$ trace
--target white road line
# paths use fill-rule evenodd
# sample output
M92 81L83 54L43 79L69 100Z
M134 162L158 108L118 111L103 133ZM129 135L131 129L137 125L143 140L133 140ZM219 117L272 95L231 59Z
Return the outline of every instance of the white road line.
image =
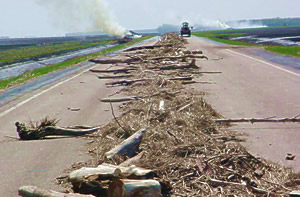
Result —
M56 84L53 86L41 92L36 94L29 98L21 102L7 110L1 113L0 114L0 118L13 111L25 104L36 98L49 91L69 81L73 79L90 70L91 69L95 68L97 65L94 66L85 70L74 76Z
M76 75L61 82L37 94L36 94L29 98L19 103L13 107L12 107L9 109L1 113L0 114L0 118L13 111L25 104L47 92L67 82L73 79L90 70L91 69L95 68L98 65L94 65L96 66L93 66L83 71Z
M294 75L300 77L300 74L296 73L286 69L282 68L278 66L276 66L272 64L265 61L261 60L255 58L241 53L234 51L233 51L229 49L225 49L228 51L232 53L233 53L249 58L265 64L280 70Z

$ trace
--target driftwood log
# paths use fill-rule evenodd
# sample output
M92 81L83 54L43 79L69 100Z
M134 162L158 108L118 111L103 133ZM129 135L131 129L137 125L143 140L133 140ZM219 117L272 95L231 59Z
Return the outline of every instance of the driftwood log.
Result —
M171 70L186 69L199 69L199 68L196 64L195 65L196 61L194 58L191 63L187 65L180 65L182 66L172 65L158 68L160 69L158 70ZM156 69L155 67L154 69Z
M140 61L141 59L136 57L135 58L123 59L110 59L98 60L92 59L88 61L98 64L111 64L124 63L129 64L133 62Z
M110 82L106 83L106 85L110 85L112 86L117 85L121 85L128 86L133 84L133 83L146 81L151 80L153 79L147 78L142 78L144 79L139 79L127 80L123 80ZM192 77L173 77L175 78L166 79L169 80L174 80L172 81L179 80L183 81L186 80L192 80Z
M215 122L220 123L255 123L264 122L269 123L267 122L274 123L284 123L291 122L293 123L300 122L300 118L295 117L293 118L288 118L272 119L264 118L260 119L252 118L232 119L216 119Z
M111 180L115 178L131 178L140 179L153 178L154 174L152 170L145 169L136 167L137 166L132 165L128 167L123 167L104 163L95 168L88 168L84 167L80 169L76 170L69 174L69 179L74 187L79 187L81 183L88 180L92 181L93 180Z
M199 50L194 50L190 52L193 54L203 54L203 51Z
M110 184L109 189L109 197L158 197L162 196L161 193L161 186L159 182L155 180L137 180L122 179L118 180L115 180Z
M106 83L106 85L121 85L128 86L134 84L132 83L147 81L147 80L151 80L152 79L143 78L145 79L141 79L127 80L123 80L111 82Z
M122 172L121 173L119 177L125 178L138 179L146 179L153 178L154 174L153 170L146 169L137 167L135 165L131 165L127 167L113 165L105 163L99 166L106 166L118 169Z
M42 189L35 186L23 186L18 189L18 194L23 197L95 197L92 195L86 195L78 194L68 193L70 194L57 192L55 191Z
M133 75L102 75L100 76L99 74L98 78L101 79L114 79L125 78L129 78L135 76Z
M207 60L209 59L205 56L203 55L199 56L201 55L196 56L198 55L185 55L181 56L169 56L155 57L148 60L157 60L155 61L166 59L175 60L179 59L194 58L203 59L207 59Z
M131 136L125 140L119 145L114 148L108 152L105 153L105 155L108 159L112 159L117 155L125 155L131 158L138 154L139 150L139 146L142 140L143 136L146 132L146 130L144 129L138 131Z
M117 98L106 98L100 99L101 102L112 103L121 102L132 101L137 100L141 100L142 98L134 96L133 97L129 97Z
M175 78L170 78L167 80L175 80L173 81L178 80L183 80L181 81L187 80L191 80L194 78L192 77L173 77Z
M69 179L73 186L75 187L79 187L80 184L87 179L92 176L97 177L95 178L100 178L103 180L109 180L121 176L121 170L118 168L113 167L104 165L101 165L96 168L90 168L84 167L80 169L74 171L69 174Z
M21 140L36 140L44 138L48 136L80 136L88 134L95 132L99 130L99 127L88 129L84 129L72 128L72 129L56 127L52 126L48 126L43 128L39 128L35 129L27 128L24 123L22 123L16 122L15 125L17 128L17 132Z
M198 83L201 84L214 84L216 83L209 82L205 82L191 81L183 81L182 83L183 85L194 84Z
M136 163L140 160L141 160L145 153L146 152L141 151L143 152L141 152L137 155L133 157L128 159L119 165L121 167L128 167L132 165L136 165L134 164Z
M216 71L199 71L201 72L197 71L190 72L193 74L222 74L222 72Z
M170 44L166 44L168 45L158 45L144 46L134 47L124 50L125 51L132 51L139 50L148 49L152 49L166 47L171 47L174 45Z
M128 68L126 69L116 69L106 70L90 69L91 72L98 73L128 73L137 69L133 68Z

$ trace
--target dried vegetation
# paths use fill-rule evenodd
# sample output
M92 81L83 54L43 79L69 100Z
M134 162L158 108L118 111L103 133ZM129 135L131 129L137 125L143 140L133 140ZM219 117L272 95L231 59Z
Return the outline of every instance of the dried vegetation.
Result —
M123 52L127 57L134 59L129 66L135 70L129 70L129 80L140 79L151 79L144 81L139 81L128 84L121 83L126 86L114 95L122 94L139 98L120 105L122 115L102 128L100 132L94 134L93 141L89 145L89 151L95 158L92 165L96 166L105 163L119 165L129 159L125 155L112 159L107 159L104 154L119 144L139 129L146 129L147 131L140 146L138 158L134 159L129 163L143 168L155 170L155 179L161 183L163 196L284 196L293 190L299 189L300 175L293 174L291 170L256 157L247 152L239 143L238 133L226 132L225 125L215 123L214 119L219 118L218 114L203 98L203 93L189 88L184 85L182 80L169 80L170 78L183 77L190 77L194 79L202 76L197 72L200 68L194 65L190 68L180 69L159 69L168 66L174 66L191 65L191 58L167 58L182 56L195 53L185 49L186 40L174 34L167 34L156 44L161 46L150 49L142 49ZM92 181L105 189L109 183L97 179ZM81 187L77 191L91 190ZM96 191L93 195L100 195ZM124 69L129 65L123 65Z

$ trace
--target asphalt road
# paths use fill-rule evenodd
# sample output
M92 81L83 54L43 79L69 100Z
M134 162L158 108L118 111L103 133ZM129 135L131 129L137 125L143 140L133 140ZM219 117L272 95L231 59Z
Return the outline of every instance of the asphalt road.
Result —
M70 138L32 141L24 142L9 138L7 136L17 137L14 125L15 121L26 122L30 120L39 120L46 116L60 119L59 126L88 125L97 125L106 123L112 119L109 105L100 103L98 99L106 97L117 89L107 89L104 85L105 81L101 81L91 72L80 71L71 76L58 81L54 84L25 94L10 102L0 108L0 176L0 196L16 196L17 187L24 185L34 185L49 189L62 190L54 184L54 179L74 162L85 161L88 157L84 148L86 141L82 138ZM284 66L270 64L259 59L253 59L241 49L237 47L218 46L209 42L194 38L189 38L188 49L202 49L210 61L200 60L196 63L202 67L202 71L222 71L222 74L214 75L205 75L198 80L216 82L212 85L196 84L191 87L208 92L207 98L216 110L228 118L257 117L268 117L272 116L285 117L291 117L300 113L300 96L299 92L300 74L298 70L287 70ZM230 129L250 134L245 144L253 154L262 156L268 159L292 166L299 171L300 165L300 142L300 124L239 124ZM292 153L297 155L295 161L286 162L285 157L286 153ZM81 110L76 112L68 110L68 108L78 108ZM103 64L96 67L103 68Z
M197 65L201 66L203 71L221 71L223 74L207 74L201 77L198 81L208 81L216 84L198 84L191 87L202 90L207 93L206 99L211 103L214 108L226 118L266 118L274 116L279 117L293 117L300 114L300 70L287 66L274 63L253 55L249 51L239 47L234 47L219 45L209 41L197 38L189 38L188 49L201 49L210 61L202 60L197 61ZM300 171L300 123L285 123L287 124L273 123L269 124L263 123L252 124L246 123L242 124L237 124L230 129L234 131L241 132L247 135L246 142L241 143L247 147L250 152L256 156L260 156L272 161L291 167L296 171ZM285 160L287 152L297 156L293 162Z
M96 76L87 69L95 66L91 65L84 70L79 71L42 88L25 94L13 99L0 107L0 183L0 197L17 196L17 190L20 186L27 185L33 185L48 189L59 191L63 189L55 184L55 178L61 175L65 169L69 168L75 162L83 162L89 159L85 145L87 141L82 138L69 138L31 141L19 141L10 137L18 138L14 124L17 121L21 122L38 121L47 116L51 118L55 118L60 120L58 126L64 127L78 125L88 125L95 126L107 123L112 119L110 106L99 101L100 98L108 97L111 94L116 92L119 88L106 88L105 84L108 80L99 80ZM142 44L152 44L157 41L153 39ZM101 65L97 65L94 67L104 69L109 66ZM67 108L71 108L81 109L78 111L72 111Z

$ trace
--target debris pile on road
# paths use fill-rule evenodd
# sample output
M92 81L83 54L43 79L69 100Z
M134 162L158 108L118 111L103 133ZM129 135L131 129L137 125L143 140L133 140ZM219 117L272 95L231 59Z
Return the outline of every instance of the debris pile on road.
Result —
M72 190L77 193L99 196L225 196L288 196L289 192L299 189L300 175L293 174L291 170L256 157L247 152L239 143L239 134L223 130L227 125L214 122L220 116L203 98L204 93L186 87L187 84L200 83L209 83L199 81L199 77L204 73L200 71L201 67L196 64L196 59L207 60L201 51L187 51L184 46L187 41L175 34L167 34L153 47L140 47L132 48L122 53L126 57L104 60L91 60L97 63L113 64L111 70L90 70L96 73L112 73L116 75L97 76L101 79L125 79L106 83L108 87L119 87L118 91L109 98L102 98L101 101L110 103L114 120L95 133L89 146L89 151L95 158L89 167L80 167L69 174L67 179L60 179L60 183L64 185L67 180L72 183ZM121 102L120 109L123 113L120 117L115 116L112 102ZM119 93L123 96L116 97Z

